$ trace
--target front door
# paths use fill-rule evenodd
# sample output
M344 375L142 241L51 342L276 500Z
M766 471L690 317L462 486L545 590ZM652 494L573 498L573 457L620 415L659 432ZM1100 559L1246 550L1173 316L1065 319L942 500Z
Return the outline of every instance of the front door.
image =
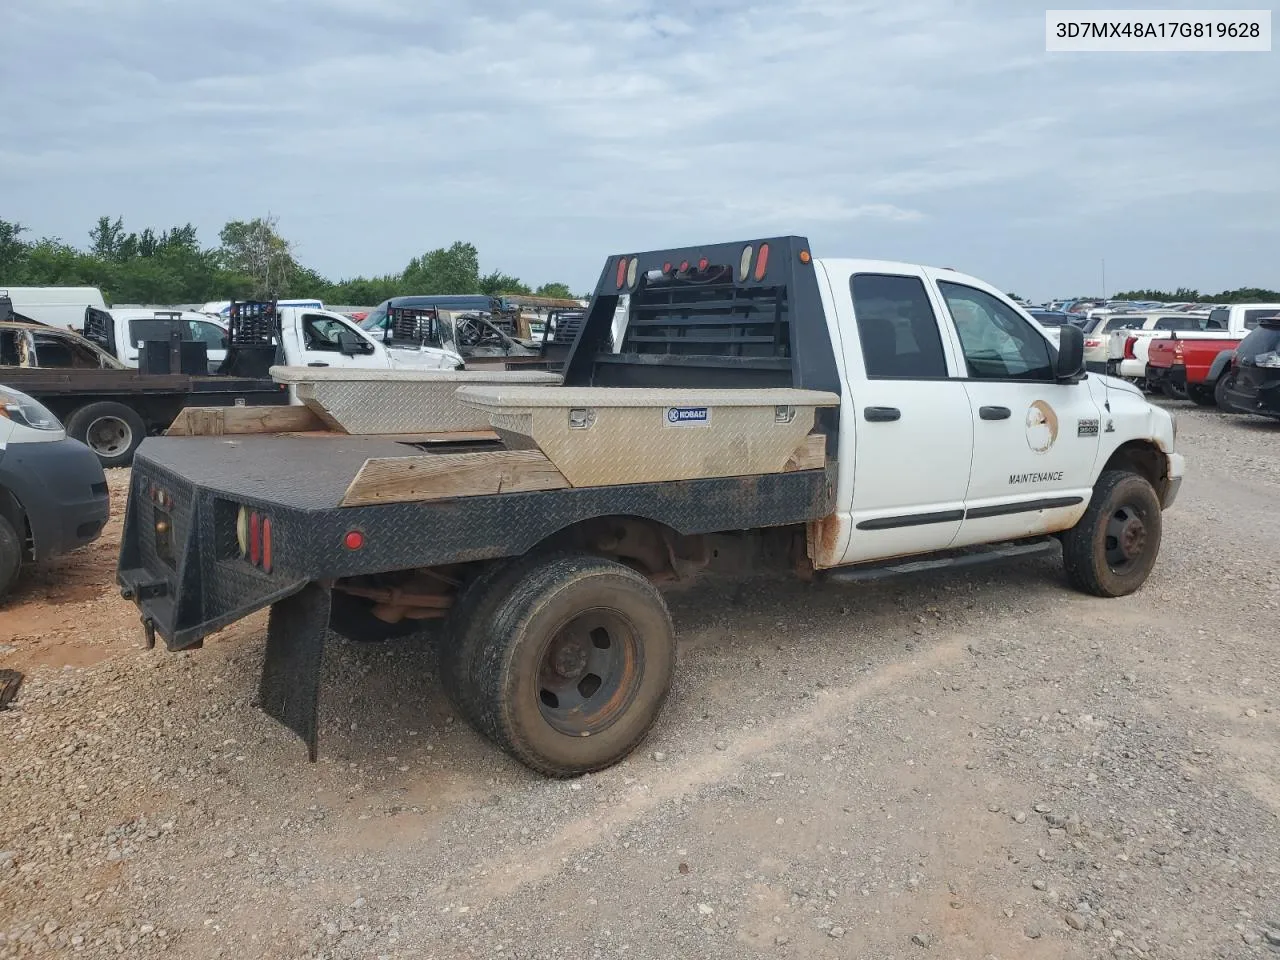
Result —
M320 367L370 367L369 353L353 356L345 355L341 349L341 335L346 334L358 336L363 344L368 338L353 325L331 314L303 313L299 322L299 333L303 349L302 353L304 365Z
M943 549L950 545L962 525L964 495L970 470L973 430L963 383L951 377L959 360L943 336L922 275L865 272L854 271L847 284L831 291L838 315L848 386L842 417L840 502L849 504L849 534L842 562L846 564Z
M1009 305L985 290L947 280L944 272L937 276L938 286L952 318L966 368L965 386L973 430L973 460L965 501L966 517L955 546L1033 536L1070 527L1081 516L1089 500L1102 418L1086 382L1058 383L1055 376L1056 352L1041 333Z

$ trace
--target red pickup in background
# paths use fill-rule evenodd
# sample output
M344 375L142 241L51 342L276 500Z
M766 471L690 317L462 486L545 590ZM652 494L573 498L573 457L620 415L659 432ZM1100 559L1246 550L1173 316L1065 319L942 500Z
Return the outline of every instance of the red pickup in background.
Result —
M1225 351L1233 351L1243 339L1237 336L1209 339L1178 339L1175 332L1169 339L1152 340L1149 349L1146 377L1151 390L1159 389L1172 399L1190 399L1198 405L1211 406L1215 404L1213 383L1209 381L1209 374L1216 358Z

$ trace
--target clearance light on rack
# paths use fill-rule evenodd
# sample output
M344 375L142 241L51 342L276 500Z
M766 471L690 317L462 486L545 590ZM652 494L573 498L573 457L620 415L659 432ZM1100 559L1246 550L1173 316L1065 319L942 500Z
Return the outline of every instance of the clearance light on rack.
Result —
M742 249L739 265L739 282L744 281L749 277L753 254L754 252L752 246L748 245Z
M756 263L754 273L754 279L758 282L763 280L767 272L768 259L769 255L769 245L766 243L762 243L756 258Z
M628 267L626 257L621 257L618 262L616 272L616 285L619 290L625 285Z

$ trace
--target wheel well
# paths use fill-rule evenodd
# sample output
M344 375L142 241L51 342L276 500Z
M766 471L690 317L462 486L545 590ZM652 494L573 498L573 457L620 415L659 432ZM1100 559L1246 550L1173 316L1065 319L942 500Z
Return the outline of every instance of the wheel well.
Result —
M1103 470L1126 470L1143 476L1152 485L1161 501L1164 502L1169 480L1167 472L1168 459L1158 446L1150 441L1134 440L1122 445L1111 455Z
M705 538L699 535L682 535L667 525L649 518L625 515L592 518L574 523L545 538L529 550L529 554L560 549L578 549L612 558L631 566L644 575L654 580L677 579L691 575L708 563L710 557Z
M17 496L7 489L0 488L0 515L8 521L23 542L24 554L26 561L32 559L34 555L34 545L30 525L23 507Z

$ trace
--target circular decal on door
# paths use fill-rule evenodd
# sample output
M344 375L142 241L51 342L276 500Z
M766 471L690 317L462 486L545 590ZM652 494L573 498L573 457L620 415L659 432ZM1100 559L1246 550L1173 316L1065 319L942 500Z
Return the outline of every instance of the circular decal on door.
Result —
M1046 453L1057 439L1059 427L1057 415L1047 402L1037 399L1028 409L1026 416L1026 431L1027 441L1031 450L1037 453Z

